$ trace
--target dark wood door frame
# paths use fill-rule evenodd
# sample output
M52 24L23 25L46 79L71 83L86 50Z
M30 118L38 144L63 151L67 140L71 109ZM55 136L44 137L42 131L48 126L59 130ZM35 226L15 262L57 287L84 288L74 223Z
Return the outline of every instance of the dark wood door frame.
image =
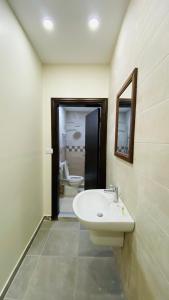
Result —
M53 220L58 218L59 210L59 105L66 105L84 107L101 107L100 126L100 147L99 151L100 155L99 181L99 188L106 188L106 154L107 132L107 120L108 98L51 98L51 136L53 152L52 157L52 170L51 174L52 178L52 193L51 198L52 196L51 215Z

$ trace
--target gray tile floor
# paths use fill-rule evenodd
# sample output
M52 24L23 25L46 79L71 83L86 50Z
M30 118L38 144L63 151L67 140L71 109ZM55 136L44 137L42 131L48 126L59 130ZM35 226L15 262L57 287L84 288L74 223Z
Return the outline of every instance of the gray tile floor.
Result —
M120 300L124 299L121 284L117 270L111 247L96 246L90 242L88 231L85 230L78 222L65 220L56 222L44 221L36 237L10 287L6 295L5 300Z

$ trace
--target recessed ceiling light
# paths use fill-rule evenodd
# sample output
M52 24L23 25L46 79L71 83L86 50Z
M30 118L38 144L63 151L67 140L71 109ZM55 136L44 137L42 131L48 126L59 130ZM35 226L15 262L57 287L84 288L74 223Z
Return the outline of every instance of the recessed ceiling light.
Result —
M94 17L90 19L88 23L89 28L93 31L95 31L99 28L100 24L99 20L97 19L99 18Z
M43 25L46 30L51 31L54 29L54 25L51 19L47 18L46 17L43 21Z

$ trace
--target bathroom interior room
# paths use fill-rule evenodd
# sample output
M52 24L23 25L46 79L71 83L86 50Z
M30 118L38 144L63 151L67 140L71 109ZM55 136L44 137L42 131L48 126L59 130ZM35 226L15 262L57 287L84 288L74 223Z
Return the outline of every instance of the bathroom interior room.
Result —
M0 0L0 300L169 300L169 123L169 0L31 0Z
M94 125L94 120L91 113L100 109L96 107L89 107L60 106L59 109L59 162L60 166L59 187L60 192L59 199L60 212L59 216L74 216L73 208L72 206L74 197L80 192L84 191L85 185L85 174L85 165L85 150L86 140L87 128L86 128L87 116L92 118L92 125ZM99 140L97 146L95 147L99 147ZM86 174L88 171L86 165ZM96 133L99 134L99 132Z

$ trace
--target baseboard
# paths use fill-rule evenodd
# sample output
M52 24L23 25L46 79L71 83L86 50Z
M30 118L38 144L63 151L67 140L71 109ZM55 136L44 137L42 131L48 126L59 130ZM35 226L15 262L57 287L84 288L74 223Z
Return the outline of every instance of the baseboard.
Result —
M48 220L52 221L52 219L51 215L45 215L44 218L44 220Z
M25 248L16 264L11 273L9 277L6 282L4 287L0 293L0 300L4 300L2 299L4 298L6 293L7 293L7 291L13 280L20 266L28 251L38 231L43 221L47 216L43 216L45 217L42 217L36 228L31 237L30 240Z

